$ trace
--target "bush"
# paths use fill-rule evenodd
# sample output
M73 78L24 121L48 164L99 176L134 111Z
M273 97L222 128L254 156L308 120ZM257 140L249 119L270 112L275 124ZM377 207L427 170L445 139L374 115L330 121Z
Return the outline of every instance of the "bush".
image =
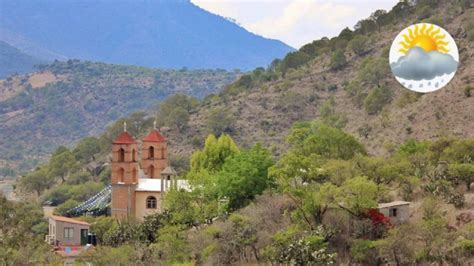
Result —
M351 250L351 256L357 261L366 264L376 264L377 251L376 246L377 248L376 241L374 241L363 239L357 239L352 243L351 247L350 252Z
M365 109L368 114L373 115L379 113L386 104L390 103L390 102L392 98L392 94L390 90L388 88L384 87L381 87L377 88L371 92L369 94L364 101L364 105Z
M331 70L339 70L343 68L347 63L346 58L343 51L338 50L333 53L331 57L330 66Z
M310 232L301 232L294 227L292 227L274 235L272 245L266 249L265 256L271 261L279 263L294 265L327 265L334 264L336 255L335 253L330 253L327 249L327 239L322 235L317 230Z
M68 199L67 201L59 205L54 211L57 214L61 215L65 215L67 211L79 205L79 202L72 199Z
M367 36L361 35L357 35L348 43L348 47L356 54L359 55L359 56L364 54L367 50L366 43L367 45L368 38Z
M403 108L410 104L417 102L418 100L422 95L421 93L414 92L406 90L404 90L401 96L396 103L399 108Z
M467 87L464 87L464 91L463 89L465 97L471 97L471 93L474 89L474 87L469 86L465 86Z
M208 131L215 135L220 135L223 133L231 133L234 128L235 119L232 113L228 109L219 107L211 110L208 115L206 123Z
M388 62L385 57L376 57L370 56L363 61L360 67L358 74L358 79L367 84L374 85L378 85L382 79L386 78L390 70Z
M294 69L299 67L307 63L311 58L309 55L302 51L295 51L297 52L292 52L286 55L282 63L282 69L283 73L285 73L290 69Z

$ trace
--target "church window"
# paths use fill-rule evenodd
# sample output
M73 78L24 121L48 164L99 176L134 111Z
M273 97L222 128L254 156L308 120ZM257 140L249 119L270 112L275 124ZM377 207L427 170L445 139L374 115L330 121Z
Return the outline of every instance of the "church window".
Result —
M150 146L149 149L148 153L149 151L149 158L154 158L155 157L154 154L154 147L152 146Z
M157 201L155 197L153 196L149 196L148 198L147 196L146 203L146 207L149 209L156 209L157 207Z
M124 162L125 160L125 152L123 148L120 148L119 151L118 162Z
M134 148L132 151L132 161L135 162L136 160L136 152Z

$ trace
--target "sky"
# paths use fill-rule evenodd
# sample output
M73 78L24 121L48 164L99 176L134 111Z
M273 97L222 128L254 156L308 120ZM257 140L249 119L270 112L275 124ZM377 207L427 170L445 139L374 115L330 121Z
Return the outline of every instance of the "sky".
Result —
M249 31L265 37L280 40L293 47L298 48L305 44L324 37L330 37L337 36L344 27L352 28L359 20L367 18L376 10L381 9L390 10L399 0L328 0L324 1L320 0L190 0L195 4L212 13L231 18Z

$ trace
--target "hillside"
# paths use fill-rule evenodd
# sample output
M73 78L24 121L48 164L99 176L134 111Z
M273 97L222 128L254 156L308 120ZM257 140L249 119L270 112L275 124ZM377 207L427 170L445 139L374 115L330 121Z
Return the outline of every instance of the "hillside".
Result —
M77 263L136 265L250 265L471 265L474 261L474 176L473 79L474 9L470 1L419 1L399 2L390 12L377 11L357 24L354 31L345 28L337 38L317 40L269 65L244 74L220 92L209 95L200 101L182 94L172 95L148 112L135 113L116 120L101 135L84 138L71 149L59 146L49 159L17 180L14 193L20 201L9 201L0 196L5 232L0 251L6 264L30 264L32 253L37 264L59 264L62 258L50 253L51 247L44 240L48 226L38 203L55 205L54 213L89 222L99 244L75 257ZM417 94L404 89L393 79L388 66L388 48L394 36L405 26L419 20L439 24L453 34L460 51L460 67L454 80L445 88L433 93ZM119 134L130 135L140 142L155 124L155 120L169 143L170 155L162 148L160 159L167 159L180 175L169 177L174 184L185 181L189 186L160 191L158 203L151 190L146 190L146 205L128 190L127 195L111 196L110 202L128 202L127 209L110 208L111 216L101 214L107 210L107 198L93 196L111 183L113 189L140 187L144 179L136 179L136 171L126 172L124 168L134 169L137 163L132 155L130 160L110 160L112 142ZM127 80L136 84L147 84L143 80L129 78L140 69L126 67L124 76L101 79L103 73L117 72L120 67L71 61L69 66L60 63L46 68L32 80L24 78L31 86L27 89L18 89L21 78L9 79L17 85L3 89L7 105L0 106L4 110L29 106L33 101L20 94L32 95L47 83L66 83L70 74L76 77L74 85L89 80L96 86ZM158 209L140 221L128 218L136 215L137 208ZM61 100L75 95L70 89L50 106L72 104ZM125 210L130 215L127 219L113 214ZM148 161L159 159L150 155L137 157ZM122 133L124 121L128 125L127 134ZM39 132L26 127L25 132ZM117 101L130 99L122 95ZM121 140L115 148L124 147ZM71 73L90 73L83 76Z
M44 61L24 53L18 49L12 46L5 42L0 41L0 79L4 78L15 73L25 73L30 72L34 70L34 66L46 62Z
M42 71L27 75L11 77L0 82L0 134L2 138L0 146L2 166L9 162L24 162L26 168L39 156L48 154L60 144L70 145L84 136L95 135L103 131L110 122L136 111L153 109L158 102L170 95L181 93L201 98L220 89L235 80L237 73L220 70L165 70L85 62L70 60L64 63L58 62L40 67Z
M242 76L238 81L230 86L221 94L208 98L198 110L191 116L189 128L186 134L171 132L166 133L171 140L171 147L178 153L189 153L193 148L192 139L196 136L204 137L209 131L207 125L209 115L215 110L227 111L233 121L227 131L242 145L246 146L258 142L264 143L275 151L277 155L285 149L284 138L295 121L318 119L329 122L358 137L366 146L371 154L381 155L389 152L393 146L409 139L420 139L433 140L445 136L470 137L474 136L474 98L472 94L474 66L474 14L473 9L463 10L458 4L443 2L427 15L419 13L414 7L407 7L405 12L399 3L389 14L381 12L379 26L370 18L362 21L355 32L345 29L339 36L330 40L325 38L304 46L296 53L290 53L281 61L274 61L268 69L256 69L250 74ZM440 25L452 33L459 48L461 62L455 78L444 88L436 92L425 94L416 94L405 89L395 80L388 67L388 50L394 37L404 28L420 20L427 21ZM343 54L344 59L339 67L335 62L335 56ZM405 18L402 23L397 17ZM355 45L362 38L361 44Z
M210 13L192 4L189 0L171 1L121 1L113 4L109 1L47 1L46 3L37 1L9 1L1 0L0 5L1 12L0 21L1 40L6 41L35 57L39 47L47 49L50 55L56 54L55 58L60 59L64 57L103 62L151 67L178 68L184 67L193 68L222 68L230 70L238 68L247 70L260 66L264 66L274 58L281 57L294 49L280 41L267 39L249 32L238 25L222 17Z

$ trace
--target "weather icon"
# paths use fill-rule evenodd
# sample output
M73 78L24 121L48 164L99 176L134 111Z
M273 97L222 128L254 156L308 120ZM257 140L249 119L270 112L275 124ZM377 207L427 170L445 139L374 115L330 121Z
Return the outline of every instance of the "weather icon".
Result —
M392 72L396 78L404 87L413 91L425 93L435 91L447 85L454 76L458 66L459 58L458 49L454 40L448 32L437 25L425 23L421 23L407 27L398 34L391 46L389 57L390 65Z

